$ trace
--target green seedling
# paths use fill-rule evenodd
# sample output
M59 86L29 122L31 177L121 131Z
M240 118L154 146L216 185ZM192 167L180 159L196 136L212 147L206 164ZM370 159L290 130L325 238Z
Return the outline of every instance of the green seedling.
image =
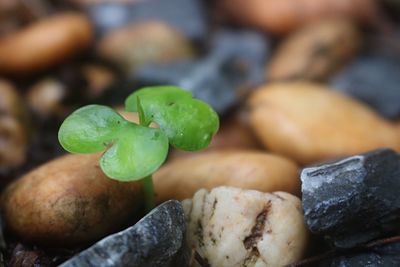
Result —
M143 88L131 94L125 101L125 110L132 112L138 112L140 121L139 125L128 121L111 108L103 105L88 105L77 110L65 119L59 130L58 139L64 149L72 153L93 153L105 151L100 160L101 169L108 177L121 181L132 181L144 179L144 188L147 211L154 207L154 193L152 179L152 175L164 162L168 154L169 144L177 148L188 151L194 151L206 148L219 127L218 115L209 105L192 97L191 93L180 88L172 86L160 86ZM149 127L153 121L158 127L154 128Z

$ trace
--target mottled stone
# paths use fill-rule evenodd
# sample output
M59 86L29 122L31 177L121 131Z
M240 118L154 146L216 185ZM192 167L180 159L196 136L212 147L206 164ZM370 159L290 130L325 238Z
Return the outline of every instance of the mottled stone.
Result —
M60 265L60 267L90 267L94 266L99 267L161 267L188 266L189 258L189 252L186 245L185 238L186 227L184 214L181 204L177 201L172 200L164 203L156 208L146 216L133 226L121 232L112 235L105 238L66 262Z
M398 227L398 221L400 217L400 200L398 193L400 186L400 156L394 151L387 149L382 149L354 156L332 163L306 168L301 172L302 188L302 197L306 223L312 232L323 235L332 240L336 247L345 248L350 248L376 238Z
M373 56L365 56L361 57L338 74L333 79L331 82L333 88L352 96L364 102L373 108L382 115L388 118L399 118L400 114L400 91L398 87L400 83L400 61L392 57L375 55Z
M198 191L191 200L185 200L183 203L188 222L188 241L191 247L196 250L209 265L209 267L267 267L284 266L301 259L306 248L308 239L308 232L303 220L300 199L290 194L282 192L264 193L253 190L243 190L238 188L221 186L208 191L204 189Z
M174 64L169 64L147 65L137 70L135 74L135 78L145 84L174 84L193 92L196 98L202 99L210 104L216 110L221 113L226 110L238 101L238 90L243 89L250 88L260 84L264 81L264 66L268 51L269 45L267 39L259 33L252 31L222 30L216 33L210 47L210 51L203 59L196 61L190 61Z
M373 248L368 251L338 257L324 261L319 264L320 267L366 267L364 266L373 267L395 267L400 266L400 242L390 244Z

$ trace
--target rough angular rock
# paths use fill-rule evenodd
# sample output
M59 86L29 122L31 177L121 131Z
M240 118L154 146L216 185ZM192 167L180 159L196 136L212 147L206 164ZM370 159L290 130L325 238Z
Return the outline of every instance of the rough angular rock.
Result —
M398 90L398 86L400 83L400 61L386 56L372 55L374 56L363 56L342 71L332 79L331 84L333 88L359 99L367 104L384 116L392 119L400 117L400 90Z
M379 267L383 266L388 267L395 267L400 266L400 242L395 243L373 248L368 251L357 253L355 253L345 256L338 257L324 261L319 264L320 267L366 267L364 266L373 267Z
M123 231L107 237L92 246L59 266L61 267L116 267L173 267L177 266L182 267L188 266L189 258L189 252L186 245L185 236L186 227L184 213L181 204L177 201L168 201L155 209L133 226Z
M271 151L293 159L302 164L309 164L337 157L352 155L384 147L400 150L400 138L395 125L379 116L362 103L318 84L306 82L289 82L287 83L273 83L262 87L254 92L249 100L251 111L250 115L252 127L262 143Z
M313 167L306 168L301 172L302 188L302 199L306 222L311 231L325 236L332 240L336 247L345 248L350 248L376 238L381 235L397 228L400 216L400 200L398 193L400 186L400 156L394 151L387 149L381 149L341 160L336 162Z
M265 193L252 190L244 190L232 187L217 187L208 192L204 189L198 191L191 200L185 200L183 203L188 222L188 243L208 262L210 267L248 267L252 266L263 267L284 266L300 259L306 247L308 236L302 213L300 200L296 197L285 192Z
M165 64L151 65L140 68L135 74L135 78L145 84L174 84L193 92L195 97L203 100L211 105L217 112L222 113L238 101L237 91L259 85L264 81L264 66L269 48L268 40L258 32L249 31L221 30L215 34L214 38L210 46L210 51L203 59L195 61L191 61L175 64Z

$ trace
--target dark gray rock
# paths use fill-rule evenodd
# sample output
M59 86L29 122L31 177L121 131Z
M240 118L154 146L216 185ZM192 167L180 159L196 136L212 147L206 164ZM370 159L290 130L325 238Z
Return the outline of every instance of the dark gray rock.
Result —
M361 57L338 74L335 76L331 82L332 87L338 90L356 98L366 103L379 113L388 118L392 119L400 117L400 92L399 88L400 80L400 61L392 57L380 55L375 55L371 56L365 56Z
M186 37L193 39L204 39L208 32L208 16L204 1L200 0L147 0L145 1L138 1L132 4L126 4L110 3L98 4L90 6L88 10L89 15L94 23L97 30L101 35L106 32L130 23L154 20L164 22L181 31Z
M333 241L335 246L341 248L350 248L376 238L386 233L398 228L398 223L400 216L400 199L399 195L400 185L400 156L395 152L388 149L382 149L351 157L332 163L314 167L305 168L301 173L302 187L302 201L305 214L305 220L311 231L325 236Z
M180 202L172 200L159 206L133 226L123 231L107 237L92 246L59 266L62 267L146 267L163 267L188 266L189 258L189 251L186 244L185 231L186 230L184 213Z
M222 30L216 33L210 47L210 51L202 60L164 65L148 65L140 68L132 75L141 83L150 85L161 84L173 84L191 91L195 97L203 100L211 105L217 112L222 113L238 101L238 91L241 89L246 89L254 87L260 84L264 81L264 68L269 46L267 39L262 34L252 31L230 30Z
M321 262L319 266L324 267L396 267L400 266L400 243L395 243L377 247L371 248L369 251L350 254L351 255L337 257Z

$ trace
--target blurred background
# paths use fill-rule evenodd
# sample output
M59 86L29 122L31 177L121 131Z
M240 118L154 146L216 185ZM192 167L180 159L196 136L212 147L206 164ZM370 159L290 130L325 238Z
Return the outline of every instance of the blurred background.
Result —
M0 183L1 187L27 171L63 153L57 141L58 128L63 119L75 109L89 103L107 104L121 109L125 97L134 90L144 86L171 84L181 86L212 105L221 116L221 130L209 149L230 148L244 148L261 149L260 139L255 137L248 118L247 97L260 86L278 82L309 81L350 96L366 105L382 119L396 127L400 124L400 1L395 0L200 0L0 0ZM172 151L170 158L180 157L185 153Z

